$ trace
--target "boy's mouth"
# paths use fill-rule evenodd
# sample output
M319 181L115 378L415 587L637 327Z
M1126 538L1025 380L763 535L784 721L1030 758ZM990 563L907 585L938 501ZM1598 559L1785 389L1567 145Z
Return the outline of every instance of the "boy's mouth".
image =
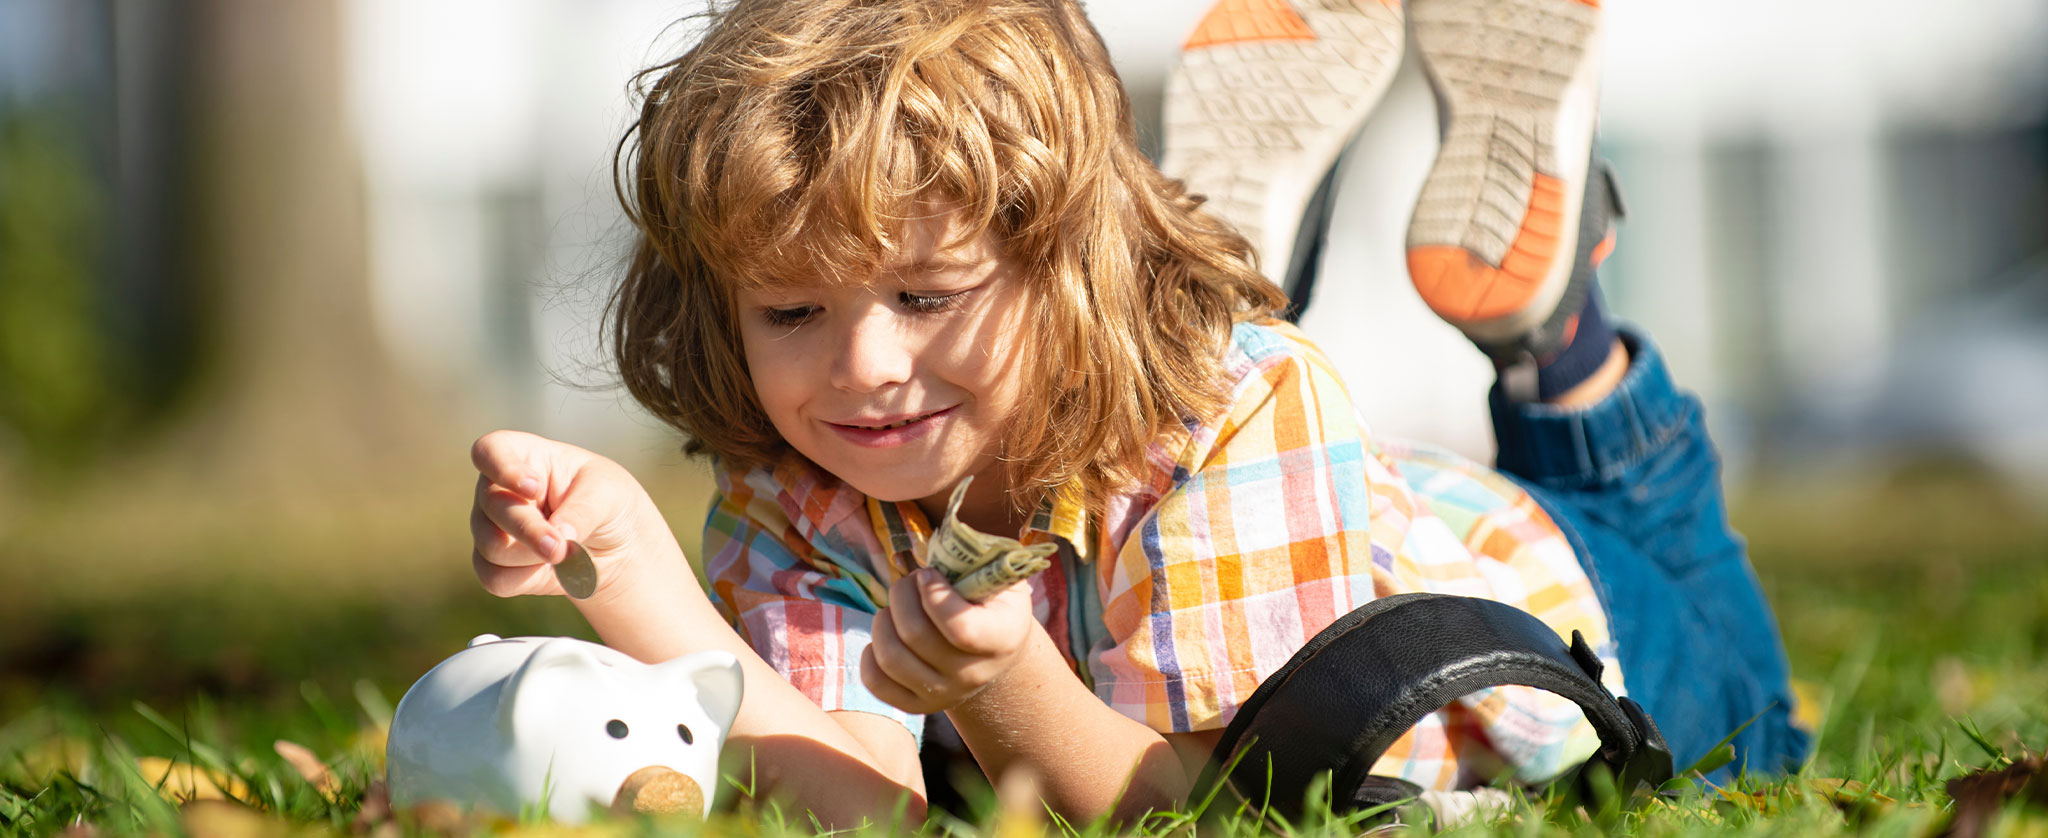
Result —
M869 431L886 431L901 428L928 419L945 411L945 408L883 425L844 424L843 427Z

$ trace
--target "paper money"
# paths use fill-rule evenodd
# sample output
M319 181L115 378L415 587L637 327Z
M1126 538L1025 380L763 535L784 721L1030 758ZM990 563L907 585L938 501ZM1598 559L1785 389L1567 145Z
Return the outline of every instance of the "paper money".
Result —
M987 563L954 582L955 589L965 598L972 602L983 602L1022 580L1048 568L1050 564L1048 556L1058 548L1049 543L1005 551Z
M926 547L926 562L941 572L967 600L974 602L985 601L1018 582L1051 566L1050 557L1058 548L1050 542L1026 547L1015 539L981 532L959 521L957 513L971 481L970 476L957 485L950 498L945 516L934 529Z
M556 564L554 568L559 584L569 596L575 599L586 599L593 595L598 583L598 574L592 559L586 550L574 540L567 542L567 554L562 562Z

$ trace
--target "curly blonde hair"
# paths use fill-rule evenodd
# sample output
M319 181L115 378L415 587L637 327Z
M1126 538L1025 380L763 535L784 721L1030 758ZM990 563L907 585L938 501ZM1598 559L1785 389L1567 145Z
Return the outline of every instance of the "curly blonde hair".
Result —
M1201 200L1158 172L1137 148L1128 101L1098 35L1073 0L740 0L711 12L711 25L696 47L635 77L643 107L618 148L619 196L638 232L634 255L607 314L611 348L631 396L686 437L685 450L747 468L791 455L758 401L743 353L734 298L738 290L798 276L870 277L904 246L906 223L929 201L958 208L965 241L986 232L1022 270L1039 311L1024 387L1033 421L1015 421L1000 454L1013 465L1013 499L1022 507L1045 490L1078 481L1090 500L1131 484L1143 473L1146 446L1164 433L1223 409L1229 395L1220 362L1234 322L1274 316L1286 301L1256 270L1247 239L1197 207Z

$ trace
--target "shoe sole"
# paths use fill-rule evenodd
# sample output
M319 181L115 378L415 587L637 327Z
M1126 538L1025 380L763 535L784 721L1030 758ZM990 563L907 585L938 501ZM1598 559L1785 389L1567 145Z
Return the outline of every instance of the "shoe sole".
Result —
M1556 306L1571 275L1577 249L1578 223L1596 114L1601 25L1599 0L1412 0L1412 42L1437 93L1443 120L1443 146L1418 198L1408 235L1408 267L1417 291L1432 310L1477 341L1509 341L1541 325Z
M1160 168L1209 200L1205 208L1231 223L1252 242L1266 276L1284 285L1305 210L1336 159L1384 93L1398 66L1403 36L1402 10L1397 0L1220 0L1195 28L1169 78L1165 99L1165 141Z

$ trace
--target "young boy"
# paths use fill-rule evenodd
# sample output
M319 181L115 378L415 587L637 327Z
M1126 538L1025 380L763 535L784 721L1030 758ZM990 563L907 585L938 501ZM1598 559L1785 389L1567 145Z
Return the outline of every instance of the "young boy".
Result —
M1545 404L1496 399L1503 463L1533 489L1456 458L1373 440L1322 353L1276 315L1285 301L1253 268L1247 243L1136 151L1125 97L1097 36L1072 0L751 0L723 10L698 46L652 74L623 189L641 239L614 305L613 346L633 397L720 463L720 491L705 529L706 593L643 489L616 464L570 445L505 431L476 442L475 568L495 595L561 593L549 569L579 540L603 581L578 607L608 644L648 661L715 647L740 656L747 691L726 752L767 790L799 800L829 826L925 806L917 752L925 715L944 713L989 776L1028 768L1052 810L1075 822L1177 806L1240 703L1325 624L1380 596L1422 590L1493 597L1588 637L1607 659L1610 687L1627 686L1686 748L1707 745L1784 694L1782 655L1737 543L1727 534L1695 403L1675 393L1648 343L1592 328L1597 307L1574 313L1586 369ZM1468 696L1420 723L1377 768L1433 788L1462 787L1507 772L1535 782L1571 765L1592 747L1576 708L1542 691L1505 687ZM924 541L954 486L973 477L960 521L1059 549L1054 567L983 603L969 603L924 564ZM1740 742L1755 765L1797 757L1780 706Z

